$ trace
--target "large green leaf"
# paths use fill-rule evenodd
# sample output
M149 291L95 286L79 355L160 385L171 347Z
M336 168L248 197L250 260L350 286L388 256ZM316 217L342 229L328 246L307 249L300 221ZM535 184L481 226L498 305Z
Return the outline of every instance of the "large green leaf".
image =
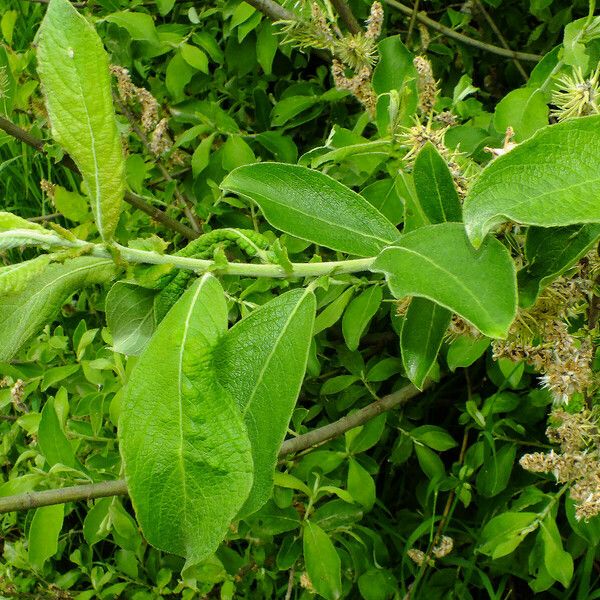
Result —
M30 565L36 570L41 571L46 561L58 551L58 540L60 532L62 528L64 517L64 504L57 504L36 509L29 529L28 542L28 557Z
M303 532L303 551L306 570L316 592L327 600L336 600L342 596L341 571L341 560L329 536L315 522L305 520Z
M144 535L151 544L166 551L186 557L190 565L212 554L225 535L229 524L244 503L251 488L253 464L250 444L246 429L234 400L218 381L212 365L211 357L215 344L227 329L227 309L222 288L214 277L207 274L190 287L162 321L132 372L125 391L119 422L119 438L129 492Z
M155 319L154 302L156 291L121 281L114 284L106 298L106 320L113 339L113 348L116 352L136 356L142 353L155 331Z
M507 250L498 240L491 238L477 252L469 243L461 223L443 223L423 227L404 235L395 246L385 249L374 262L370 270L385 273L390 288L395 297L416 296L427 298L460 315L489 337L505 337L516 314L517 298L514 265Z
M487 233L496 226L509 220L528 225L547 227L564 226L581 223L600 223L600 139L597 134L600 127L600 115L569 120L541 129L535 135L506 154L494 160L482 173L473 186L464 204L464 220L469 238L476 246L480 245Z
M125 188L123 152L114 114L107 55L96 32L90 23L78 13L69 0L51 0L38 33L38 71L45 96L53 137L71 155L82 174L99 230L104 239L108 240L112 237L119 218Z
M528 307L534 303L542 289L567 270L586 254L600 236L600 225L588 224L588 225L554 228L550 229L534 227L528 229L525 247L525 253L528 263L518 274L519 286L519 299L521 306Z
M373 256L398 237L398 230L364 198L330 177L302 166L279 163L259 163L238 168L228 175L220 185L224 190L237 193L254 201L259 205L269 223L281 231L326 247L358 256Z
M452 177L446 162L432 144L428 142L419 153L415 161L413 172L413 179L418 200L422 210L431 223L451 222L455 221L459 222L463 219L461 206Z
M87 257L79 257L60 264L51 264L37 277L31 280L20 293L0 297L0 360L8 361L17 353L22 346L46 324L52 321L67 298L79 289L97 283L106 283L115 276L116 270L112 260Z
M430 370L436 359L446 331L450 323L451 317L451 312L428 299L416 297L412 299L403 322L400 341L402 362L408 377L415 386L421 389Z
M215 365L220 382L237 402L246 424L251 443L255 469L253 489L241 512L244 516L255 511L267 501L271 493L278 452L285 436L304 376L312 334L316 306L313 292L301 289L286 293L270 301L236 324L225 336L215 350Z

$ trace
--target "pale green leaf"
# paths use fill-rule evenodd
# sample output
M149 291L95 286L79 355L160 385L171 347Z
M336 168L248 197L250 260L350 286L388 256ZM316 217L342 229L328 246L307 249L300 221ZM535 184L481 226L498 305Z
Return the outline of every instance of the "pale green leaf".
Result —
M158 548L185 557L190 565L212 554L225 535L229 524L246 500L252 486L253 459L246 429L234 400L218 381L211 360L214 347L227 328L227 308L222 288L215 278L207 274L191 286L162 321L131 373L122 402L119 424L119 438L128 488L137 517L147 540Z
M68 0L51 0L38 34L38 71L43 88L54 139L71 155L82 174L87 193L90 198L98 229L105 240L111 239L119 219L125 187L125 163L114 112L107 55L95 30L85 18L81 16Z
M138 12L132 12L127 10L113 13L105 17L105 20L115 24L127 30L133 40L145 41L156 44L160 43L153 19L150 14Z
M305 521L303 532L303 551L306 570L316 592L327 600L336 600L340 598L342 593L341 576L341 562L338 554L328 535L316 524L310 521Z
M481 544L479 551L496 559L512 553L525 538L526 534L536 528L536 521L539 514L532 512L505 512L491 519L484 527L481 534Z
M460 315L489 337L505 337L515 316L517 306L516 279L513 261L505 247L496 239L490 238L479 251L474 250L467 239L462 225L458 223L444 223L422 227L405 235L394 246L385 249L374 262L371 271L385 273L390 288L395 297L416 296L427 298Z
M29 529L28 544L28 554L29 562L33 568L39 571L43 569L44 563L58 551L58 538L63 525L64 513L64 504L58 504L47 506L36 509Z
M208 59L205 53L199 48L190 44L182 44L180 47L181 54L184 59L191 67L204 73L209 73L208 63Z
M354 458L350 458L348 472L347 487L348 491L353 499L368 510L372 508L376 500L376 490L374 480L364 467Z
M237 402L247 427L251 443L255 470L253 488L241 512L244 516L255 511L269 499L273 485L273 476L279 450L285 436L304 376L312 334L315 310L315 299L312 292L298 289L286 293L270 301L239 322L224 336L214 352L214 362L220 382Z
M0 294L16 294L22 292L31 280L41 274L50 262L51 258L49 255L42 255L30 260L0 268Z
M528 225L551 227L600 222L600 177L598 173L600 162L600 141L597 134L600 124L600 115L569 120L541 129L534 136L491 163L478 178L465 201L463 215L468 236L475 245L481 244L486 234L496 226L509 220Z
M330 177L304 167L279 163L260 163L242 167L229 174L220 185L224 190L237 193L254 201L259 205L269 223L274 227L286 233L332 249L360 256L373 256L400 236L395 227L364 198Z
M116 282L106 297L106 314L107 324L113 338L113 349L117 352L129 355L137 356L145 349L155 330L155 322L154 305L155 291L125 282Z
M53 320L64 302L77 290L93 284L108 282L114 277L117 271L112 260L87 257L79 257L60 264L51 264L37 277L30 281L21 293L0 298L0 360L6 361L11 359L27 341L45 325Z
M9 212L0 211L0 232L3 232L14 229L29 229L41 232L48 233L42 226L34 222L29 221Z
M552 515L548 515L540 524L540 533L544 548L544 564L549 574L563 585L563 587L568 588L574 573L574 568L573 559L570 553L564 550L561 535L557 526L555 519Z

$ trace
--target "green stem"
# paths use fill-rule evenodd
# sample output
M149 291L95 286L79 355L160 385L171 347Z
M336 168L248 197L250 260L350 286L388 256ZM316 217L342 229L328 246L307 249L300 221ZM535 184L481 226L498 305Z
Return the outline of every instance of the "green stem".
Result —
M180 256L170 255L130 248L115 243L114 247L122 259L129 263L142 264L167 264L182 269L194 271L198 273L214 271L222 275L236 275L252 277L261 277L280 278L317 277L325 275L368 271L375 259L374 257L341 261L336 261L316 263L292 263L292 272L287 272L280 266L276 264L230 263L223 266L212 260L198 259ZM113 253L105 244L91 244L79 239L70 240L53 234L48 234L26 229L18 229L3 233L12 238L16 237L23 238L23 244L40 245L52 247L74 248L84 250L92 256L103 258L113 258Z

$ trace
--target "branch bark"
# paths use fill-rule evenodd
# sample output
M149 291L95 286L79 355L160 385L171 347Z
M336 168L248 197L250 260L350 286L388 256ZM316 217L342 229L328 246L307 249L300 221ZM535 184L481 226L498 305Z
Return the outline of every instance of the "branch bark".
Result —
M513 59L534 62L539 62L543 56L534 54L514 51L489 44L469 37L441 24L431 19L422 13L416 13L416 19L431 29L439 32L448 37L464 43L498 55ZM413 9L395 0L383 0L387 5L393 7L410 17L413 13Z
M282 445L278 455L280 459L292 454L314 447L339 437L349 430L364 424L382 413L405 404L422 392L410 384L378 400L357 411L334 422L297 437L286 440ZM127 495L127 486L124 479L74 486L37 492L31 492L0 498L0 514L9 512L25 510L45 506L93 499L102 497Z
M346 26L349 32L355 35L361 32L362 29L349 6L345 0L331 0L331 2L341 19Z
M275 21L280 20L296 20L297 18L295 14L283 7L273 0L244 0L249 4L264 14L269 18Z
M147 214L153 219L168 228L179 233L187 239L194 239L199 236L194 230L170 217L165 213L159 209L148 204L139 196L126 190L124 200L137 209ZM31 147L41 153L46 154L43 141L13 123L9 120L0 116L0 129L4 131L9 135ZM61 162L63 166L76 173L80 173L71 157L65 156Z

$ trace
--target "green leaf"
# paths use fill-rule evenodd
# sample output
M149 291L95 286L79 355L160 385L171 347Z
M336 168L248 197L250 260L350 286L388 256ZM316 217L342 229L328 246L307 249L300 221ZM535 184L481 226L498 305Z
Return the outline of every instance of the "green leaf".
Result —
M187 63L179 51L171 59L168 64L166 70L165 84L172 98L176 103L186 98L184 91L186 86L191 80L195 73L194 68Z
M338 554L328 535L317 525L309 520L304 523L303 538L303 551L306 570L316 592L327 600L336 600L340 598L342 593L341 576L341 562Z
M516 455L516 446L513 444L505 444L499 450L495 452L488 446L485 447L484 460L482 467L477 475L476 482L478 492L483 496L487 498L492 497L500 493L507 487L514 463Z
M105 240L111 240L119 218L125 187L125 163L114 112L107 55L95 30L84 17L80 15L68 0L51 0L38 33L38 71L43 88L54 139L71 155L81 173L91 201L98 229Z
M58 464L62 464L71 468L78 469L82 467L77 459L70 443L67 439L64 433L56 412L53 398L49 398L46 402L42 411L41 418L38 429L38 443L42 454L50 467Z
M276 33L271 23L267 21L263 21L257 35L256 49L257 59L258 62L265 74L270 75L272 71L272 65L278 46L278 42Z
M0 298L0 360L8 361L17 353L22 346L46 324L53 320L64 302L77 290L87 286L110 281L116 275L116 269L112 260L87 257L79 257L60 264L51 264L37 277L30 281L21 293Z
M404 319L401 332L400 341L402 363L408 377L415 386L422 390L428 374L435 362L445 334L451 319L451 312L428 299L416 297L412 299Z
M87 544L91 546L96 543L107 537L110 530L109 509L113 500L110 498L103 498L98 500L88 512L83 523L83 534Z
M416 296L427 298L460 315L489 337L505 337L516 314L516 280L513 262L506 248L498 241L492 238L478 251L474 250L467 239L462 225L457 223L443 223L422 227L403 236L395 246L385 249L373 263L372 271L385 273L388 284L395 297Z
M107 325L112 335L114 351L133 356L138 356L145 349L155 330L154 304L155 292L151 290L125 282L118 282L113 285L106 298L106 315Z
M180 47L181 54L183 58L191 67L204 73L209 73L208 63L208 59L205 53L199 48L190 44L182 44Z
M497 559L512 553L523 540L528 532L536 527L534 524L538 517L538 513L528 512L506 512L491 519L485 526L482 531L481 544L479 551L489 556L493 559Z
M222 148L222 165L224 170L228 171L232 171L238 167L254 163L256 161L254 153L247 143L243 140L241 136L233 135L234 136L229 136Z
M41 255L33 259L4 267L0 267L0 294L17 294L22 292L33 278L38 277L45 269L51 260L51 256L47 255Z
M128 488L138 520L148 541L160 549L186 557L189 565L199 561L213 553L224 536L229 524L245 501L251 488L253 464L250 442L238 409L230 395L220 384L211 363L211 356L217 342L227 329L227 308L222 288L215 278L207 274L191 286L162 321L131 373L122 402L119 424L119 438Z
M573 559L570 553L564 550L560 534L555 519L552 515L548 515L540 524L540 533L544 548L544 564L550 576L557 580L567 589L572 579L574 571Z
M600 115L568 120L542 129L535 135L506 154L494 160L481 174L470 191L463 208L465 224L469 238L476 246L480 245L487 233L496 226L508 220L528 225L551 227L600 222L600 179L597 174L600 161L600 143L597 133L600 126Z
M490 344L490 340L484 337L480 338L473 338L469 336L460 336L450 344L446 358L448 366L453 373L458 367L468 367L483 355Z
M81 222L89 220L90 216L88 203L86 199L76 192L72 192L58 185L55 188L53 201L56 209L68 219L75 222Z
M63 525L64 513L64 504L57 504L36 509L30 526L28 540L28 554L29 562L33 568L39 571L43 569L44 563L58 551L58 538Z
M450 171L445 161L433 145L429 141L419 153L416 158L413 173L413 181L420 205L430 223L455 222L462 221L462 209Z
M10 212L0 211L0 232L7 232L13 229L29 229L44 233L50 233L40 225L22 218Z
M314 336L332 326L341 318L344 311L354 294L354 287L350 287L345 290L319 313L315 320L313 334Z
M160 41L151 15L139 12L131 12L127 10L113 13L105 17L106 21L113 23L127 30L133 40L144 41L156 44L160 44Z
M396 185L396 181L390 178L376 181L362 190L361 195L365 198L394 225L401 223L404 217L404 206Z
M12 71L9 59L9 55L4 47L0 46L0 113L6 116L10 116L12 112L16 93L17 93L17 84Z
M214 138L216 134L213 133L201 141L194 151L191 161L192 173L194 178L198 176L209 164L210 160L210 153Z
M511 91L496 106L493 123L496 130L504 134L509 127L513 129L515 142L521 142L532 136L536 131L548 125L549 111L544 94L541 90L530 87L526 87Z
M285 436L304 376L312 334L315 311L315 299L312 292L299 289L285 293L262 306L236 324L221 340L214 352L214 362L218 378L223 386L236 401L248 429L254 464L254 480L253 487L241 513L247 515L255 511L267 501L271 494L278 452Z
M375 483L372 477L361 464L353 458L350 458L349 462L347 486L348 491L354 500L370 511L376 500L376 494Z
M239 168L227 176L221 184L222 189L240 194L257 203L272 226L286 233L332 249L360 256L373 256L399 236L396 228L363 197L328 176L301 166L278 163L260 163Z
M588 225L564 227L551 229L532 227L528 228L525 246L525 253L528 264L518 273L519 289L519 299L521 306L528 307L533 304L544 287L548 285L557 277L561 275L582 258L597 241L600 236L600 225L592 224Z
M358 348L361 337L368 328L370 321L377 312L381 304L383 296L382 288L379 286L370 286L350 302L344 313L342 321L342 332L348 348L353 351Z

